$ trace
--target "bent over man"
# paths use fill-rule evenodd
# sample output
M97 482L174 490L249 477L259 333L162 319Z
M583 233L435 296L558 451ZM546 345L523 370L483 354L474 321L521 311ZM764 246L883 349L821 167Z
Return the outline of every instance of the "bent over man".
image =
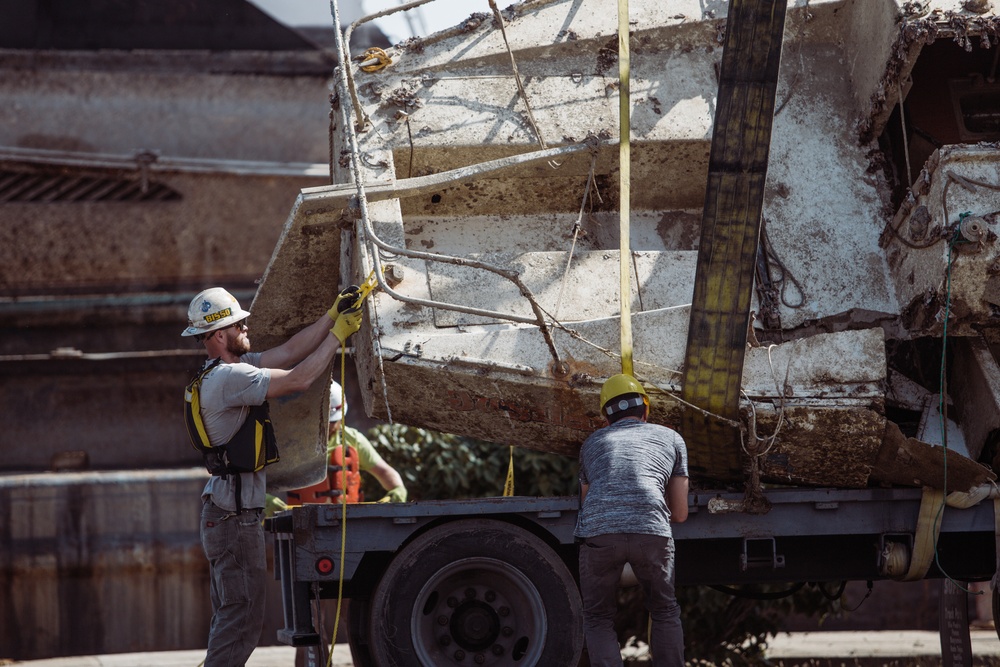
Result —
M678 433L664 426L648 423L649 401L643 386L628 374L609 377L601 391L601 412L608 425L591 434L581 446L579 472L581 507L575 532L580 545L579 566L584 622L584 635L592 667L621 667L623 663L613 623L617 607L617 591L625 563L629 563L641 585L652 626L650 645L654 667L684 667L683 633L675 593L674 545L670 522L684 522L688 516L688 475L686 446Z
M193 336L204 345L208 358L198 380L197 391L198 415L189 407L188 420L207 438L206 465L212 474L204 489L200 532L203 548L210 565L210 592L213 611L205 667L238 667L244 665L258 643L262 627L267 579L265 545L261 522L265 503L266 476L264 466L277 459L274 442L260 442L261 432L266 440L271 427L266 408L268 399L305 391L328 367L336 351L361 325L361 309L340 313L341 295L330 311L279 346L259 353L252 352L246 320L250 315L229 292L217 286L200 292L191 302L188 313L189 324L181 336Z

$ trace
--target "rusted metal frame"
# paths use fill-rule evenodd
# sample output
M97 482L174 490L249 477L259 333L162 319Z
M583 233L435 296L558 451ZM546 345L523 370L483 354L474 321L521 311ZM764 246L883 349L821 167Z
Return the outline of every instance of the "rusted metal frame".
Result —
M349 130L350 115L343 103L341 109L342 117L351 148L351 165L358 191L357 198L365 231L370 243L389 253L423 260L447 263L490 271L514 283L520 292L528 301L536 318L526 318L514 315L450 304L406 297L393 290L383 279L381 262L377 251L371 252L375 272L381 288L393 298L401 301L429 307L443 308L468 314L538 325L554 360L557 372L564 368L543 311L528 288L515 272L478 261L408 250L385 244L374 232L367 211L366 195L360 176L360 168L357 164L358 147L355 133ZM353 129L361 132L370 121L365 115L357 97L350 66L349 41L355 27L374 18L417 7L432 0L415 0L417 1L365 17L351 24L341 40L339 29L339 12L337 8L333 8L338 50L342 57L341 76L341 87L350 94L352 106L356 108L357 122ZM558 151L556 155L583 149L582 144L569 151Z
M539 161L547 161L587 150L595 151L608 142L592 139L580 143L506 157L424 176L395 180L389 183L373 183L365 186L365 196L368 202L382 201L431 194L446 186L460 184L494 172ZM304 215L313 215L344 207L357 200L356 187L353 183L306 188L301 191L299 206Z
M94 361L114 361L126 359L157 359L167 357L181 357L204 358L203 350L180 349L115 352L86 352L73 348L60 348L47 353L0 355L0 363L31 361L60 361L71 360Z
M727 422L738 419L745 349L777 82L787 0L734 0L730 5L712 144L683 380L682 399L718 416L708 417L693 410L684 410L681 432L687 441L691 474L733 481L742 478L741 433Z
M338 51L341 55L342 68L345 73L347 86L357 119L355 126L356 131L363 131L371 123L358 98L351 66L350 41L354 30L359 26L370 21L402 11L406 11L428 3L433 0L414 0L416 1L390 8L362 17L348 26L344 33L343 42ZM339 35L339 12L336 17L336 23L335 27Z
M385 243L375 234L368 211L368 199L363 181L358 157L360 153L354 128L350 124L350 111L347 104L340 104L341 114L349 147L351 169L356 191L356 199L367 243L375 247L369 248L379 286L391 297L400 301L433 308L442 308L475 315L537 325L542 333L553 358L556 371L562 369L563 364L556 348L550 327L542 310L528 288L515 272L473 260L408 250ZM377 248L391 254L478 268L492 272L513 282L528 301L536 317L528 318L452 304L408 297L394 291L384 279L380 257ZM334 6L334 23L339 52L344 53L344 44L339 32L339 12ZM342 65L339 69L341 93L346 92L348 85L346 67ZM573 147L562 147L581 150L591 144L584 143Z
M302 194L302 203L319 200L325 203L352 202L358 206L363 229L372 258L373 267L381 289L389 296L399 301L432 308L440 308L473 315L540 326L557 367L561 362L543 312L530 290L520 279L516 272L476 260L411 250L386 243L375 233L367 207L368 201L382 201L439 189L442 185L470 180L481 174L505 167L585 150L592 145L587 143L540 151L523 156L516 156L426 177L407 179L409 185L399 188L398 183L374 187L370 198L360 178L360 168L355 166L357 149L356 138L350 131L352 167L355 172L355 195L348 195L349 186L322 187L323 193ZM433 261L486 270L511 281L528 301L535 314L534 318L407 296L395 291L384 279L378 249L390 254L426 261ZM342 115L345 122L350 121L346 106L342 104Z
M350 123L350 111L347 104L340 104L341 114L350 151L350 161L353 179L357 193L356 198L364 231L370 244L389 253L427 260L442 261L489 270L515 282L522 294L528 298L538 319L523 318L506 314L469 308L455 304L448 304L407 297L394 291L384 279L378 249L369 248L379 286L392 298L422 306L448 308L471 314L537 324L545 337L557 367L562 365L551 334L540 309L527 288L513 272L479 262L472 262L464 259L411 251L389 245L380 239L374 232L368 211L368 202L359 162L359 150L356 133ZM345 53L345 43L340 35L339 10L334 6L334 21L339 53ZM341 91L346 92L348 85L347 69L349 65L345 63L339 68Z
M191 173L217 173L239 176L304 176L325 174L326 165L309 163L275 162L194 158L159 158L146 164L148 172ZM68 151L3 147L0 151L0 164L57 166L99 170L119 170L131 173L141 169L136 156L109 154L96 154Z

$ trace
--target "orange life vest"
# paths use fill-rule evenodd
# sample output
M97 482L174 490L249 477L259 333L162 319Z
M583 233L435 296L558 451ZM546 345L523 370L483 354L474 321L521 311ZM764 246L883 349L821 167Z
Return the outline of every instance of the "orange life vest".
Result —
M345 473L342 455L342 450L339 446L330 451L327 476L318 483L305 488L287 492L287 504L292 505L299 505L309 503L332 503L342 497L346 497L346 503L357 503L363 501L363 494L361 490L361 478L358 453L356 449L346 445L342 448L346 453L347 463Z

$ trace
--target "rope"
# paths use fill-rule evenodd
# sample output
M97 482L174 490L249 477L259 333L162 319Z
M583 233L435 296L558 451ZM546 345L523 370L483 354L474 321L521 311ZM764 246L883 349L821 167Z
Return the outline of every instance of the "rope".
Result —
M676 394L670 389L666 389L648 380L643 380L641 375L635 378L650 385L658 391L680 404L704 416L713 418L734 428L741 428L740 423L704 409L685 400ZM571 337L599 351L612 359L620 359L620 355L589 340L573 329L553 318L551 322L553 327L562 331ZM637 361L635 363L663 372L681 376L681 371L667 368L651 362ZM686 304L678 307L686 307L691 304ZM547 315L552 316L547 311Z
M962 176L949 170L946 174L947 180L944 186L942 196L942 210L943 218L946 224L950 216L948 209L947 202L950 185L954 182L973 192L972 186L976 185L1000 191L1000 184L994 184ZM901 219L898 226L893 226L890 221L886 226L895 238L908 247L915 249L928 249L947 237L945 232L933 237L927 242L923 244L916 244L903 237L899 230L905 219Z
M342 495L340 499L342 507L341 526L341 540L337 603L334 625L327 663L327 667L331 667L333 654L337 637L341 615L343 596L344 572L346 557L346 545L347 505L346 498ZM344 451L344 430L342 426L335 435L337 442L336 447L340 448L341 461L345 463L344 470L340 473L345 477L343 486L346 494L347 484L346 457ZM341 345L341 405L345 405L346 389L346 348Z
M907 571L900 580L905 581L915 581L923 578L927 572L931 564L937 557L937 540L940 530L940 519L945 503L945 494L929 487L924 487L921 499L916 531L914 535L913 553Z
M745 468L747 473L744 489L743 511L756 514L763 514L770 510L771 504L764 494L760 481L760 469L763 458L772 448L783 425L785 412L784 393L779 385L771 354L776 345L772 344L767 348L768 362L780 402L778 414L778 421L772 434L767 437L760 437L757 433L756 426L757 420L756 409L746 392L740 389L740 393L748 402L750 409L749 425L748 430L754 444L748 448L744 435L744 429L739 428L741 449L747 456ZM786 366L785 383L787 385L791 364L790 360ZM760 446L767 441L767 446Z
M908 145L908 141L903 104L903 99L902 86L901 82L897 82L899 97L900 120L901 122L902 136L904 151L904 158L906 163L907 181L907 187L910 188L913 184Z
M386 411L386 421L391 425L393 422L390 405L387 392L387 384L381 345L381 328L379 322L378 307L377 309L378 299L372 299L372 308L374 319L372 330L372 340L373 352L377 361L377 367L382 391L382 395Z
M581 227L582 220L587 202L589 197L590 189L593 182L597 156L596 151L592 157L590 168L588 174L585 190L578 215L573 227L573 236L568 258L554 312L554 318L558 317L561 308L561 304L568 278L570 268L575 251L575 247Z
M380 11L361 18L348 26L341 39L340 34L341 26L339 16L339 10L335 7L337 0L330 0L331 10L335 20L334 28L337 32L338 49L344 73L346 87L350 94L357 118L355 127L357 131L363 131L370 125L370 121L358 99L351 68L350 41L355 28L367 22L402 11L406 11L418 7L432 0L419 0Z
M630 235L630 77L629 32L629 11L628 0L618 0L619 105L620 124L619 147L620 194L619 212L620 230L620 328L621 362L622 374L633 375L633 350L630 312L631 298L630 276L631 268Z
M519 96L523 102L525 106L529 123L537 138L538 142L542 149L546 149L547 146L537 125L525 90L522 84L514 55L509 43L505 30L503 18L496 4L495 0L488 0L490 8L493 12L496 21L500 28L503 40L511 62L513 73ZM548 161L549 166L555 169L562 165L554 160Z
M975 492L971 494L962 492L949 495L947 491L948 453L947 418L947 402L945 398L947 391L946 368L947 325L950 314L952 251L959 238L961 221L970 213L964 213L959 216L959 221L948 247L946 275L945 304L943 324L941 362L939 380L939 402L940 426L942 435L943 477L941 491L924 486L918 517L917 529L914 538L913 552L907 572L902 577L903 582L922 579L929 569L931 562L935 563L943 576L959 589L969 594L983 594L968 589L948 574L942 567L937 543L945 506L967 507L981 499L981 493ZM988 493L990 487L983 487Z
M962 220L970 214L967 212L960 215L954 236L948 245L945 306L943 324L941 361L939 383L939 410L942 438L943 470L942 491L933 493L940 493L941 498L936 510L933 523L930 528L933 538L930 548L933 554L933 560L944 577L961 590L970 593L968 589L948 574L941 565L937 541L947 496L948 448L947 423L947 403L945 399L947 383L946 374L947 363L946 359L947 327L950 311L952 259L952 251L961 232L960 227ZM921 520L923 520L924 500L928 498L930 490L925 488L921 504ZM919 525L914 547L914 560L917 560L918 549L916 541L920 534ZM923 570L919 578L928 570L929 562L925 566L921 563ZM928 548L925 541L930 538L926 535L920 548ZM915 572L912 564L906 580Z
M437 307L484 316L536 324L545 338L557 370L565 368L552 339L549 327L542 315L540 307L529 289L520 279L516 272L476 261L393 247L378 238L373 229L369 213L365 186L361 176L360 155L355 128L350 122L350 113L346 104L342 102L340 106L350 164L352 180L356 190L356 200L368 243L387 252L419 259L438 261L488 270L513 282L532 307L535 319L472 308L406 297L397 293L382 280L382 268L378 250L368 248L380 287L393 298L410 303L432 307ZM347 53L346 41L350 36L350 29L342 36L340 32L339 10L335 0L330 0L334 23L334 33L338 53ZM338 67L338 95L344 95L351 84L350 67ZM367 17L352 24L352 28L364 21L396 11L414 7L430 0L419 0L413 3ZM550 149L555 152L574 152L579 147L572 146ZM583 144L593 147L593 142L588 141Z
M761 457L767 454L773 446L784 422L785 407L784 394L778 382L771 353L778 345L773 344L768 346L767 353L768 362L775 385L776 393L779 398L778 422L773 433L766 437L761 437L757 434L756 425L756 409L746 392L741 389L741 393L749 403L751 410L751 418L749 422L749 433L756 443L762 443L769 440L767 445L761 452L755 444L751 453L741 441L742 450L749 456ZM784 383L787 387L791 364L790 359L786 367Z
M780 276L771 282L780 284L779 294L781 302L785 307L794 310L802 308L806 302L806 294L801 284L798 280L777 255L767 232L766 220L762 218L761 233L761 241L766 257L780 272ZM799 294L798 303L790 303L785 295L790 282Z

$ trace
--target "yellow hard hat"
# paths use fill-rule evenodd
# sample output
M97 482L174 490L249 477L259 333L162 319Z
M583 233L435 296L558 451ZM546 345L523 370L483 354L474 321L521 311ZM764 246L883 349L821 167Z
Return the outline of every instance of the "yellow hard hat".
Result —
M642 385L631 375L623 374L618 374L609 378L602 386L600 397L600 401L602 412L606 417L623 410L643 404L649 405L648 395ZM613 399L620 399L616 404ZM626 398L629 394L633 398Z

